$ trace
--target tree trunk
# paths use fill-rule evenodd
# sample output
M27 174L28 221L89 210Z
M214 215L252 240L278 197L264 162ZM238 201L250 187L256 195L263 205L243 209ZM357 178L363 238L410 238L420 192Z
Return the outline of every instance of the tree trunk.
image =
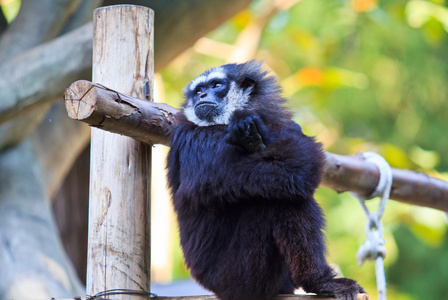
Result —
M84 294L84 290L63 250L45 192L41 178L41 170L35 154L32 142L28 139L19 145L1 153L0 158L0 286L0 299L8 300L15 299L26 299L32 297L36 299L67 298Z

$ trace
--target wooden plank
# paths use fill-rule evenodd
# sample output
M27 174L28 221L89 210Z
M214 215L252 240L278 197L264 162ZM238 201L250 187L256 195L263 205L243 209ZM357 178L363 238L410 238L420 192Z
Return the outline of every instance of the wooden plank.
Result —
M149 291L150 275L150 147L133 139L92 128L90 183L88 257L86 294L92 295L105 290L120 289L145 290ZM148 95L152 95L153 67L153 25L154 15L152 10L146 7L127 5L101 7L94 12L93 80L109 86L121 92L135 97L144 98ZM117 295L113 299L131 299L135 296Z
M278 295L272 300L333 300L337 299L333 296L327 295L288 295ZM162 300L219 300L219 298L213 295L200 295L196 296L186 296L168 297L158 296L152 297L149 299ZM366 294L358 294L358 300L370 300L369 296ZM89 300L89 298L82 298L76 297L78 298L64 299L50 299L53 300Z
M333 296L329 295L288 295L284 294L286 295L278 295L273 299L276 300L333 300L337 299ZM178 300L182 299L187 300L219 300L219 298L213 295L208 295L204 296L197 296L175 297L155 297L152 299L169 300ZM358 300L368 300L370 299L368 295L366 294L358 294Z
M273 299L276 300L315 300L313 299L320 300L333 300L337 298L331 296L313 295L278 295ZM156 297L152 299L169 300L182 300L180 299L187 300L219 300L219 298L213 295L208 295L210 296L204 295L206 296L197 296L175 297ZM360 299L358 298L358 300L362 300Z

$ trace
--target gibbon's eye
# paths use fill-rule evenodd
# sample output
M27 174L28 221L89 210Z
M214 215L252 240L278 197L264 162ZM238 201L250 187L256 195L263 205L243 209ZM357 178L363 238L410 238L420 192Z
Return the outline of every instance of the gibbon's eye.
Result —
M222 84L220 83L214 83L213 86L213 88L218 88L222 86Z
M203 94L204 91L203 88L198 88L195 93L196 96L201 96L199 95Z

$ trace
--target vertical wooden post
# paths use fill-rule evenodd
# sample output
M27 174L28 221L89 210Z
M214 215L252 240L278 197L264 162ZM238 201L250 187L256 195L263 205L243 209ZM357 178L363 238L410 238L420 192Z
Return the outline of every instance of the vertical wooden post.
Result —
M91 158L90 181L88 254L87 279L87 295L93 295L104 290L117 289L128 289L149 291L150 277L150 148L130 138L93 128L91 142ZM127 5L119 5L100 8L94 11L93 81L102 84L125 94L144 99L152 96L153 68L153 11L146 7ZM130 297L113 295L114 298L128 299Z

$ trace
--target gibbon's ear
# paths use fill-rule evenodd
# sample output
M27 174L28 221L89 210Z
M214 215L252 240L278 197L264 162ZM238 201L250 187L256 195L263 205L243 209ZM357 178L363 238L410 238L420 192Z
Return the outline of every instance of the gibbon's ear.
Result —
M256 85L256 81L251 77L250 76L246 76L241 83L240 86L244 91L244 92L248 94L252 94L252 93L255 89Z

